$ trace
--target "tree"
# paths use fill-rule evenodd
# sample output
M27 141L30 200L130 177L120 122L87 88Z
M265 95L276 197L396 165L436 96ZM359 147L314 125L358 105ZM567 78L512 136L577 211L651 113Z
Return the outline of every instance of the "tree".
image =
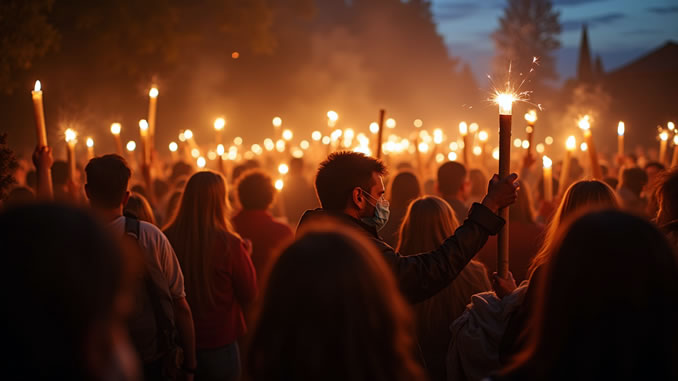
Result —
M495 64L504 71L511 61L513 72L525 75L529 72L533 57L538 57L539 67L531 76L531 90L539 91L545 80L554 80L558 78L555 68L555 61L552 53L561 46L557 37L561 31L559 20L559 12L553 10L552 0L509 0L503 15L499 20L500 24L499 29L491 35L497 50Z

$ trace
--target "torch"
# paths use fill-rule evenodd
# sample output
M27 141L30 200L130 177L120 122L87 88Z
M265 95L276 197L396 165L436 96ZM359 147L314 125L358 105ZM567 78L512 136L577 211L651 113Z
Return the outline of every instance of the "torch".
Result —
M145 144L150 146L147 148L148 152L154 149L154 142L156 121L157 99L159 92L157 87L153 86L149 91L149 100L148 123L148 138Z
M74 183L74 178L76 169L75 156L75 145L77 137L77 133L73 129L69 128L65 132L65 140L67 144L67 151L68 173L68 180L72 183Z
M86 140L87 152L88 156L88 160L91 160L93 157L94 159L94 140L90 137L89 136Z
M552 160L547 156L542 156L543 166L543 191L544 201L551 202L553 199L553 193L552 170Z
M35 83L34 89L32 92L32 96L34 108L34 113L36 121L36 131L38 143L38 146L41 147L47 146L46 130L44 114L43 101L43 93L41 89L41 84L38 79Z
M578 123L579 127L584 131L584 135L586 142L587 149L589 153L590 160L592 169L592 174L594 179L602 180L602 170L599 164L597 153L595 146L590 128L590 117L586 115L580 119Z
M114 138L116 146L116 153L121 156L123 155L123 148L120 136L121 130L121 124L119 123L112 123L110 129L111 132Z
M669 135L667 131L662 131L659 136L660 140L659 162L663 164L665 163L666 157L667 146Z
M625 125L623 121L619 121L617 130L618 138L618 154L621 158L624 154L624 141Z
M514 100L514 95L510 93L498 93L494 100L499 107L499 178L504 179L509 175L510 171L511 130L512 126L512 104ZM499 208L499 215L505 222L498 235L498 252L497 267L499 276L503 278L507 277L509 269L509 207ZM466 156L466 149L467 145L465 141L464 154Z
M523 116L528 124L526 128L526 132L528 144L528 150L527 155L531 157L531 148L533 145L534 126L537 119L537 115L535 110L531 110Z
M462 137L464 146L463 149L463 157L464 163L468 168L469 164L469 160L468 149L469 145L468 138L468 126L466 122L462 121L459 125L459 130L460 134Z
M142 147L142 165L147 166L150 161L150 154L149 131L149 123L145 119L141 119L139 122L141 149Z
M378 128L379 126L377 137L377 159L381 159L382 154L383 136L384 118L385 114L385 110L381 108L380 112L379 121Z
M559 188L557 194L561 195L565 191L568 179L569 179L569 170L571 159L572 152L576 149L576 140L574 136L569 136L566 142L566 147L565 156L564 160L562 164L559 183Z
M218 117L220 118L215 119L214 124L213 124L216 136L216 143L221 145L222 141L222 132L225 126L226 122L224 118L222 117Z
M678 166L678 135L675 135L673 140L674 146L673 156L671 166L671 168L676 168L674 167Z

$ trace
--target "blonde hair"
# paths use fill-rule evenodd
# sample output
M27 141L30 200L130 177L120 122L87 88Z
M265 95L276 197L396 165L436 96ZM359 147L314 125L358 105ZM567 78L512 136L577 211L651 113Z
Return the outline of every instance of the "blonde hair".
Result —
M132 192L124 208L124 211L132 214L140 220L156 225L156 220L152 209L149 203L144 196L136 192Z
M608 208L619 208L619 202L615 192L610 186L603 182L595 180L582 180L571 185L566 191L559 206L545 229L545 238L542 247L533 260L528 270L528 277L531 277L534 271L540 266L546 263L550 259L554 241L558 230L561 224L574 215L587 211Z
M453 234L459 224L452 209L447 202L440 198L435 196L425 196L413 200L408 207L407 211L399 230L399 237L397 250L405 255L411 255L432 250L440 246L445 239Z
M222 175L209 171L202 171L194 174L187 182L176 213L172 220L164 230L175 251L185 278L187 297L192 307L202 310L214 305L214 298L212 294L214 269L212 265L212 258L215 245L218 239L226 240L228 236L238 237L231 227L228 217L230 209L227 199L226 183Z

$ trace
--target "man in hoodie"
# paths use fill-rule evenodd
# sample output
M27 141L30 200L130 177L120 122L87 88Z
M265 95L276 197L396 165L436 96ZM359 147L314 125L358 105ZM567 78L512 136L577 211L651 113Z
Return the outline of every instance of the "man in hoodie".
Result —
M474 204L463 224L435 250L412 256L402 256L380 238L378 231L388 222L389 212L389 204L384 198L385 189L383 179L387 171L383 163L379 160L360 153L347 151L333 153L321 164L316 176L315 187L322 208L308 211L303 215L299 223L298 232L317 218L330 217L341 220L367 235L382 253L387 263L392 267L400 288L406 298L412 303L418 303L434 295L452 282L465 266L485 244L489 235L495 235L506 222L495 214L499 208L507 207L516 200L518 187L516 174L512 174L501 180L495 175L490 182L488 192L482 202Z

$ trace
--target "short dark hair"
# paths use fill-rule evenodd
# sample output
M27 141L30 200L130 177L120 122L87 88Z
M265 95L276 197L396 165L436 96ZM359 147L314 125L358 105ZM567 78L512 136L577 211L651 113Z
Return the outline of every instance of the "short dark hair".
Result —
M131 170L123 157L115 154L109 154L103 156L94 158L90 160L85 169L87 177L87 189L90 200L93 204L109 208L114 208L121 205L127 191L129 180L131 176Z
M264 172L258 169L251 169L241 174L237 187L237 192L240 203L245 210L267 210L272 203L275 195L275 189L270 176Z
M650 161L645 165L643 169L646 170L653 167L657 169L659 171L663 171L666 169L665 165L659 162L655 161Z
M456 194L461 188L465 180L467 171L464 165L458 162L450 161L441 165L438 171L437 175L438 189L441 194L448 195Z
M355 187L361 187L368 191L373 184L371 184L372 174L375 172L382 176L387 173L386 168L382 161L365 155L363 153L348 151L342 151L330 154L326 160L321 163L316 176L315 184L317 195L323 209L336 211L343 210L351 198L351 193Z
M635 195L640 195L644 186L648 184L648 177L646 172L640 168L635 167L631 168L628 168L623 171L620 185L632 191Z

